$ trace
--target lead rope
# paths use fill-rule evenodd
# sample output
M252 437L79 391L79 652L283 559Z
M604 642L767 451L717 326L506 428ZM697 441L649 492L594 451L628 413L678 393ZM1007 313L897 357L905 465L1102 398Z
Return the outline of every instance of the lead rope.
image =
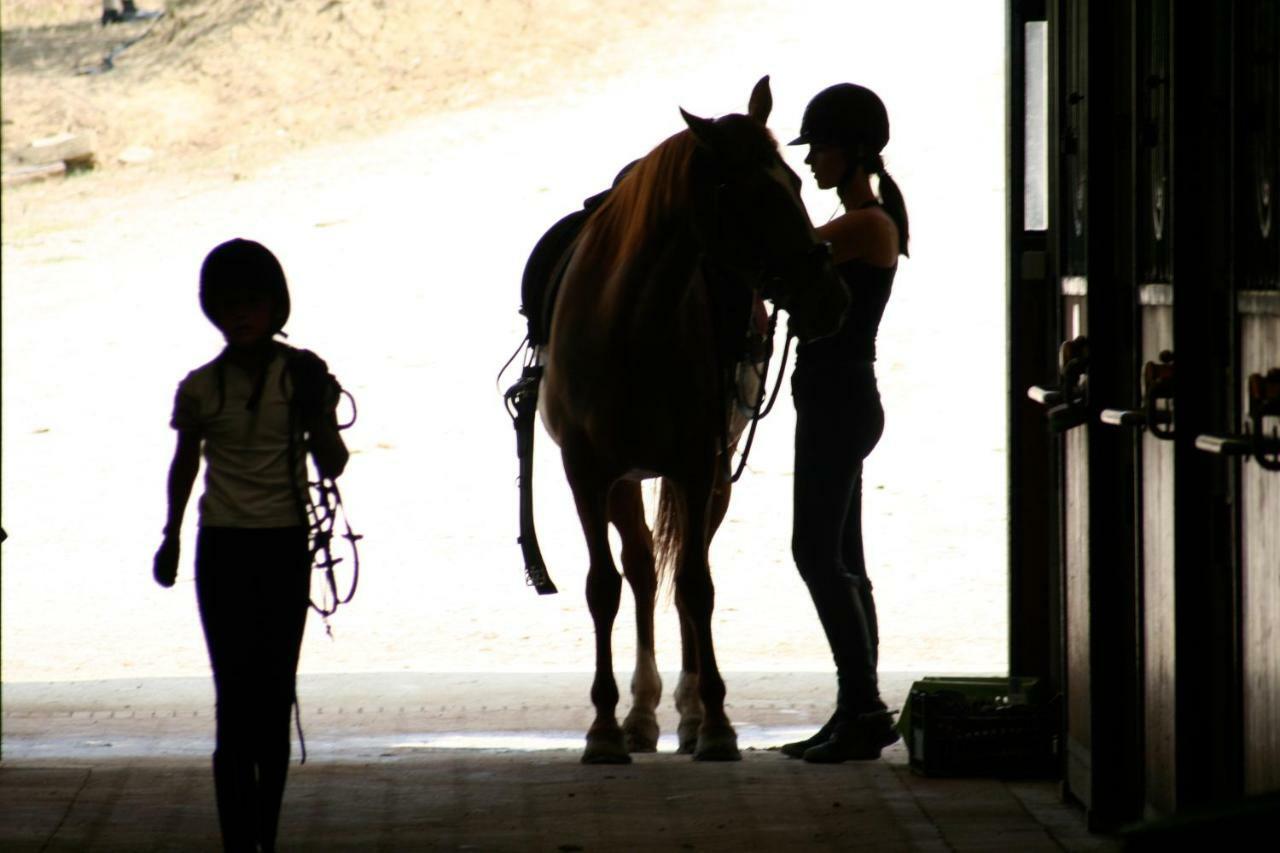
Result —
M306 746L300 716L300 704L297 698L296 691L296 679L293 699L295 723L298 735L300 750L300 765L304 765L306 761Z
M348 521L339 489L333 479L322 477L317 481L309 484L307 508L311 536L310 549L313 568L324 570L328 594L328 605L323 594L319 603L311 599L310 605L322 618L328 636L333 636L328 617L334 614L340 605L350 602L358 588L360 563L357 543L363 536L353 532ZM333 555L333 533L338 515L341 515L345 532L339 537L348 541L352 559L352 574L350 586L344 596L338 593L335 569L344 559Z
M351 602L359 582L359 557L357 543L362 537L351 529L337 484L333 479L320 476L316 482L305 481L306 463L304 446L299 447L301 432L296 406L290 404L288 419L288 454L290 483L295 499L308 523L308 561L311 569L324 569L331 605L319 605L308 595L308 605L320 614L328 637L334 639L329 619L340 605ZM341 538L346 539L351 550L353 571L351 584L345 596L339 596L334 568L343 560L332 555L333 528L340 513L345 531ZM306 764L305 738L300 716L300 704L296 696L296 676L293 694L294 717L301 751L300 764ZM350 401L352 409L351 419L337 426L340 431L348 429L355 423L358 413L354 396L338 385L339 394ZM306 489L298 483L297 473L299 462L303 470ZM288 369L281 370L281 392L285 391L284 384Z
M766 357L763 367L757 374L760 382L760 386L755 404L745 413L749 423L746 442L741 453L736 470L731 474L732 463L730 458L728 418L727 413L722 425L722 433L721 438L725 477L729 483L736 483L744 472L759 421L770 413L777 399L785 373L793 335L789 329L785 341L781 363L775 379L774 389L766 406L764 402L767 386L767 377L769 364L772 358L772 344L774 336L778 309L775 304L769 318L767 328L767 337L770 355ZM741 401L735 387L735 399L740 406Z

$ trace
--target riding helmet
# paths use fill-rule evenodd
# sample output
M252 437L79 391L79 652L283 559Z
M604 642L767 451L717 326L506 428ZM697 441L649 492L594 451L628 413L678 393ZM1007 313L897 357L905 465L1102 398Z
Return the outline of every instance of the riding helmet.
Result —
M274 308L272 334L279 333L290 316L290 297L284 272L277 258L263 245L254 241L237 238L222 243L213 249L204 260L200 273L199 301L204 314L217 326L213 313L214 300L223 294L239 290L247 290L265 295L272 301Z
M813 97L805 109L800 134L790 145L810 144L829 145L851 148L865 147L870 154L879 153L889 141L889 123L886 109L880 98L868 88L853 83L841 83L826 88Z

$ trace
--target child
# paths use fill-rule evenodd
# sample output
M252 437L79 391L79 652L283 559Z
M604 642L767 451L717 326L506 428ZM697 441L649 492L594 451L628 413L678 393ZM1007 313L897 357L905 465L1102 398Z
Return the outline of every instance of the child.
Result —
M307 480L305 453L309 451L321 476L336 478L344 470L349 454L338 432L335 410L341 389L319 357L275 341L291 312L284 272L272 252L255 242L235 238L211 250L200 272L200 308L225 337L226 347L213 361L189 373L178 388L172 421L178 440L168 479L168 519L154 563L154 579L165 588L173 585L177 573L180 528L203 452L207 466L195 560L196 595L213 671L216 696L216 744L212 763L219 818L225 850L273 850L290 754L290 720L299 652L309 601L311 561L306 510Z

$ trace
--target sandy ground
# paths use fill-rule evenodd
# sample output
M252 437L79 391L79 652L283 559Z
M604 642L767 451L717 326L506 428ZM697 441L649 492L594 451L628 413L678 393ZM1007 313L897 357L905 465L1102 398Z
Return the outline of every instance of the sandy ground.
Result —
M883 626L882 670L897 671L1001 671L1006 661L1002 38L1002 4L832 2L797 5L781 0L727 0L718 4L673 3L674 14L621 23L588 50L539 42L549 62L505 62L500 41L485 55L515 76L456 103L437 100L307 144L244 146L234 163L225 142L212 153L155 144L164 155L135 170L114 165L61 182L5 190L3 248L3 495L2 664L4 682L198 676L208 671L191 584L192 509L179 584L167 592L151 583L149 567L164 518L163 486L173 438L166 426L175 382L216 353L221 341L197 309L197 265L209 247L234 234L260 239L278 253L290 278L294 305L289 340L320 352L360 402L360 420L346 435L355 455L342 485L353 523L364 535L360 595L333 620L333 640L317 618L309 624L301 663L303 673L581 671L592 668L590 619L582 597L586 552L555 448L543 433L536 452L539 535L560 596L541 598L525 587L516 536L515 443L494 376L523 335L517 284L528 250L548 224L608 183L618 168L679 128L678 105L706 115L741 110L757 77L772 74L777 136L793 136L808 95L836 80L857 79L882 93L895 123L886 158L911 207L913 243L881 329L879 371L889 425L867 467L866 544ZM792 412L784 400L765 423L711 555L717 584L716 640L724 670L827 670L831 664L810 603L788 557ZM664 603L659 614L659 666L669 671L679 662L674 609ZM614 645L620 666L633 654L626 596ZM806 200L817 222L834 212L835 199L806 185ZM349 85L383 91L367 64ZM162 101L165 127L190 104ZM217 116L227 139L234 139L238 113ZM805 178L801 150L785 155ZM287 103L299 115L313 102L304 97ZM163 75L146 85L176 85Z

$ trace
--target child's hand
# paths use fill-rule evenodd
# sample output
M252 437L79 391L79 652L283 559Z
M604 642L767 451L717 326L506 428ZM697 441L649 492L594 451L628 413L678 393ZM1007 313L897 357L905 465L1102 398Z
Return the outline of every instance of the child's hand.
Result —
M166 536L154 558L153 573L156 582L163 587L169 588L174 585L177 573L180 550L180 544L177 536Z

